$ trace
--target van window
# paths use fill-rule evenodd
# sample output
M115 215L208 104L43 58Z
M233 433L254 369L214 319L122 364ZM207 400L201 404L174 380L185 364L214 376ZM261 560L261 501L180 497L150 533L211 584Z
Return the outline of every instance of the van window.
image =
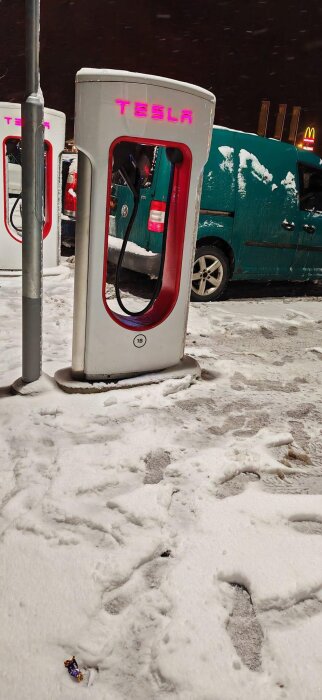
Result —
M322 212L322 169L315 168L302 163L299 164L300 188L300 209L310 211L315 211Z
M157 155L158 147L152 146L143 146L138 146L137 161L141 176L141 188L148 188L152 186L153 177ZM125 180L119 171L114 171L112 178L112 184L117 185L126 185Z

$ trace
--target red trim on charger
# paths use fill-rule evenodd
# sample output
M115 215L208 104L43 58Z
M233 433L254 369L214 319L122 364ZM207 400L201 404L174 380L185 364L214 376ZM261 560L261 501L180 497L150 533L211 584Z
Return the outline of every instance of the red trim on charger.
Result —
M188 146L184 143L154 139L147 139L136 137L120 136L111 143L109 151L108 164L107 198L102 288L102 298L105 309L111 318L119 325L135 332L147 330L157 326L166 319L173 310L179 294L186 220L190 183L192 160L192 155ZM112 174L112 160L114 147L122 141L134 142L142 144L178 148L182 151L184 157L182 163L176 165L169 215L166 251L161 290L151 309L141 316L128 316L114 312L109 306L106 297L106 285L108 261L108 243L110 204L110 197Z
M46 154L46 192L45 211L46 217L43 232L43 239L45 239L50 232L52 225L52 188L53 176L52 167L53 161L52 150L52 144L46 140L44 142L48 147ZM10 236L18 243L22 243L22 236L19 237L13 234L8 225L7 212L7 199L6 154L6 142L11 139L20 140L21 137L14 135L8 135L3 141L3 190L4 206L3 210L4 214L4 221L5 227Z

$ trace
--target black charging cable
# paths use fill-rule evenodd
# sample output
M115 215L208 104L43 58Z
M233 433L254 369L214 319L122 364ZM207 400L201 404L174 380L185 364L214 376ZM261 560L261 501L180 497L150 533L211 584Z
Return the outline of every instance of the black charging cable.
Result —
M9 219L11 225L16 232L21 233L22 233L22 228L18 228L15 224L13 220L13 216L16 208L19 202L22 198L22 191L18 196L17 194L16 200L10 212L10 216ZM9 198L13 198L11 197L9 196Z
M120 291L120 276L126 248L131 232L137 213L140 200L140 171L136 164L132 161L135 168L135 173L134 184L123 167L119 168L119 171L133 193L134 203L132 213L125 232L123 242L117 264L115 279L115 292L118 303L123 312L130 316L140 316L146 313L153 305L162 287L162 283L165 259L168 228L169 216L175 169L176 164L182 162L183 156L181 151L176 148L167 148L166 153L167 157L171 164L165 214L160 265L158 276L152 296L145 308L139 311L132 311L126 308L121 298Z

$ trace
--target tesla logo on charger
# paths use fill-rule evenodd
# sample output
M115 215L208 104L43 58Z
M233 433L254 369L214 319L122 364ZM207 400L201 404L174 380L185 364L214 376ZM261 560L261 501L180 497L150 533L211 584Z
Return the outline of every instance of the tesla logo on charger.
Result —
M23 119L20 117L4 116L4 118L8 125L13 124L16 126L23 126ZM50 129L50 122L48 121L44 121L43 124L44 128L46 128Z
M120 115L124 115L130 111L135 118L148 118L157 120L192 124L193 114L192 110L178 110L176 115L172 107L167 107L161 104L150 104L142 102L133 102L122 99L116 99L115 102L119 108Z

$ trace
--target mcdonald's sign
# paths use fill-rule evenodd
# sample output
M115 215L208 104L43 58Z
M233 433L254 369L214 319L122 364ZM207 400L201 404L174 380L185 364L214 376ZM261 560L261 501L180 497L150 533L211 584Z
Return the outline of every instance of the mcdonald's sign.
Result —
M307 127L305 131L304 137L303 140L303 149L306 150L313 151L313 149L315 141L315 128L313 127Z
M315 136L315 128L313 127L307 127L305 131L304 139L306 139L313 140L314 142Z

